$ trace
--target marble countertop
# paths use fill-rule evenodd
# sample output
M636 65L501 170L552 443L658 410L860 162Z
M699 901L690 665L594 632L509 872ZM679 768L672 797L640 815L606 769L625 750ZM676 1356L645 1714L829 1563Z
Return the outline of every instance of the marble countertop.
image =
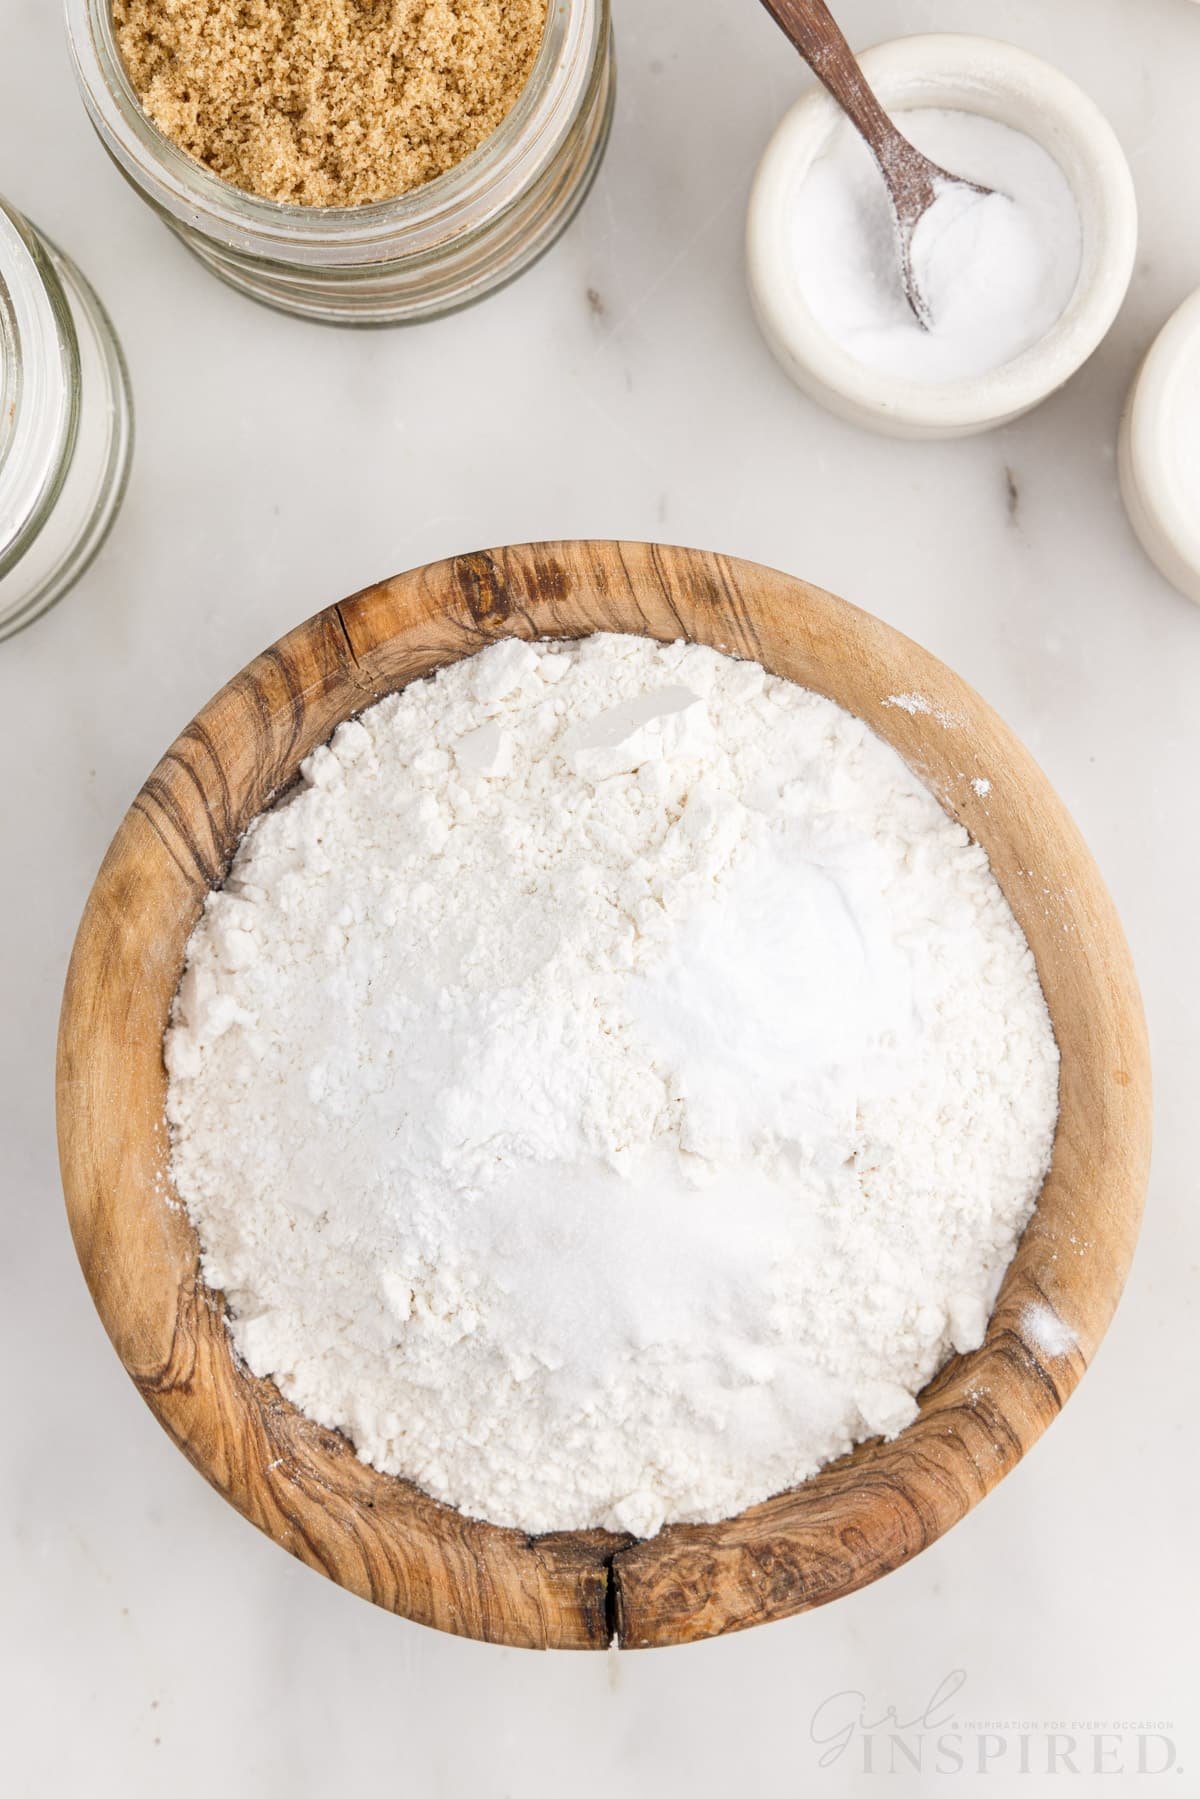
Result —
M857 1689L869 1723L895 1706L909 1755L871 1737L889 1792L917 1793L913 1743L958 1718L970 1769L984 1747L992 1793L1041 1791L1017 1770L1016 1724L1026 1723L1044 1770L1046 1729L1079 1730L1072 1792L1105 1791L1137 1774L1136 1725L1160 1731L1143 1754L1196 1768L1195 1442L1180 1395L1195 1328L1200 837L1196 829L1200 613L1161 582L1130 535L1116 489L1114 449L1121 404L1140 357L1164 318L1200 280L1194 194L1200 159L1200 8L1183 0L842 0L840 14L857 45L914 29L993 29L1062 65L1108 112L1131 159L1142 210L1142 246L1132 292L1113 333L1084 372L1040 410L996 435L919 447L867 436L815 409L782 378L754 329L744 290L741 237L748 183L766 135L804 80L754 0L616 0L621 92L610 156L586 208L547 261L481 308L408 332L344 334L271 315L210 279L119 180L85 125L54 0L1 0L0 189L77 258L111 308L131 363L140 437L125 511L97 566L65 604L0 650L4 737L0 1330L7 1369L0 1502L5 1790L24 1795L323 1796L336 1789L482 1798L750 1792L862 1793L863 1733L820 1769L813 1718L829 1695ZM1121 907L1140 970L1153 1034L1160 1124L1146 1227L1124 1304L1081 1391L1039 1447L982 1507L917 1562L831 1608L723 1642L641 1656L540 1657L441 1638L350 1598L271 1547L202 1483L143 1408L103 1337L74 1262L57 1181L50 1086L56 1013L72 933L95 867L130 796L178 727L249 656L321 605L399 568L483 544L567 535L659 537L758 558L827 585L916 637L974 683L1030 745L1073 810ZM821 1735L860 1703L841 1699L816 1718ZM961 1669L961 1690L926 1717L939 1687ZM922 1794L964 1784L926 1771Z

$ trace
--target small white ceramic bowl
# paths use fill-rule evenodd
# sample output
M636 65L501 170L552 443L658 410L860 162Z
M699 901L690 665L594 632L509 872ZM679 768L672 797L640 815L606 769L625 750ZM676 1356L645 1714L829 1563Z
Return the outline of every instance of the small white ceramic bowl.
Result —
M1191 601L1200 602L1200 294L1197 290L1171 317L1148 352L1131 390L1122 422L1119 452L1120 486L1130 520L1145 550L1167 580ZM1194 459L1190 468L1185 430L1189 426Z
M798 186L844 116L822 88L809 92L786 114L767 147L751 194L747 238L749 281L756 316L771 348L792 379L811 396L841 416L885 434L914 438L946 438L987 430L1029 411L1069 379L1102 341L1123 301L1133 269L1137 238L1136 200L1129 165L1110 125L1092 101L1059 70L1015 46L985 37L937 34L896 39L867 50L859 61L888 111L934 108L972 112L1015 128L1036 141L1056 160L1072 189L1082 221L1082 259L1076 290L1051 331L1009 363L985 375L937 383L916 382L866 367L828 335L807 307L795 279L790 249L791 209Z

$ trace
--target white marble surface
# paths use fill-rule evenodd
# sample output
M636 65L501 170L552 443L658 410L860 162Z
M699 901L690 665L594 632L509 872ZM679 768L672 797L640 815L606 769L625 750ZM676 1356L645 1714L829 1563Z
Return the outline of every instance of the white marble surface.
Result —
M597 191L551 259L483 308L409 333L347 335L273 317L215 284L125 188L94 143L74 93L55 0L0 0L0 188L78 258L110 305L130 356L140 433L133 484L114 538L81 590L0 654L4 731L0 1322L5 1420L0 1458L1 1717L10 1794L317 1796L371 1782L386 1795L514 1796L868 1791L858 1743L822 1772L808 1730L818 1701L845 1686L913 1715L952 1669L966 1670L960 1719L1171 1721L1187 1790L1200 1775L1196 1694L1195 1447L1187 1385L1195 1370L1197 942L1200 615L1157 578L1130 536L1116 493L1113 448L1122 396L1151 334L1200 277L1194 194L1200 159L1200 9L1183 0L845 0L840 13L857 44L913 29L994 29L1063 65L1109 113L1132 159L1143 216L1142 252L1130 302L1095 361L1045 408L994 437L924 448L876 440L821 414L787 385L756 336L743 291L740 238L747 186L761 143L803 78L753 0L616 0L622 84L615 136ZM124 807L163 746L221 682L287 626L376 576L470 546L570 534L663 537L757 557L829 585L917 637L973 681L1027 740L1075 811L1121 906L1140 967L1156 1051L1160 1125L1147 1224L1126 1301L1083 1389L1032 1456L973 1516L913 1565L831 1609L724 1642L637 1657L539 1657L455 1642L380 1613L326 1584L263 1540L201 1482L144 1410L109 1349L78 1275L63 1216L52 1137L51 1068L57 1005L71 937L90 879ZM1040 1792L1045 1779L1014 1774L1015 1747L988 1777L993 1793ZM1121 1777L1078 1774L1067 1791L1112 1790ZM912 1773L881 1776L889 1792L917 1793Z

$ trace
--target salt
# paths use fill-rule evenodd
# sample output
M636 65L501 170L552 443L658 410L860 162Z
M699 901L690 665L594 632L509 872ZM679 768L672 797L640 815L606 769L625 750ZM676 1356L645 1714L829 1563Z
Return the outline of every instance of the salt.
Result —
M917 227L912 244L913 273L932 318L928 331L919 324L904 296L895 225L885 187L869 150L847 121L835 128L826 151L799 182L793 206L792 269L805 305L830 336L860 362L881 372L929 384L981 376L1014 360L1051 330L1072 297L1082 261L1081 221L1069 184L1054 159L1028 136L996 121L966 112L924 109L896 115L901 131L940 166L995 191L985 197L948 183Z

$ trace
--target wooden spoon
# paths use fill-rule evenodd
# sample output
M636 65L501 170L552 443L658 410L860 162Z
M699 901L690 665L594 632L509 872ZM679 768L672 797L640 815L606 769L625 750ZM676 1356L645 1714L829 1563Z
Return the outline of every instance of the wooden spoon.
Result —
M896 224L901 274L906 300L923 329L931 328L931 313L915 279L912 263L912 242L920 220L950 184L983 196L994 191L950 173L920 153L897 129L869 85L851 49L824 0L763 0L764 6L846 114L873 153L889 195Z

